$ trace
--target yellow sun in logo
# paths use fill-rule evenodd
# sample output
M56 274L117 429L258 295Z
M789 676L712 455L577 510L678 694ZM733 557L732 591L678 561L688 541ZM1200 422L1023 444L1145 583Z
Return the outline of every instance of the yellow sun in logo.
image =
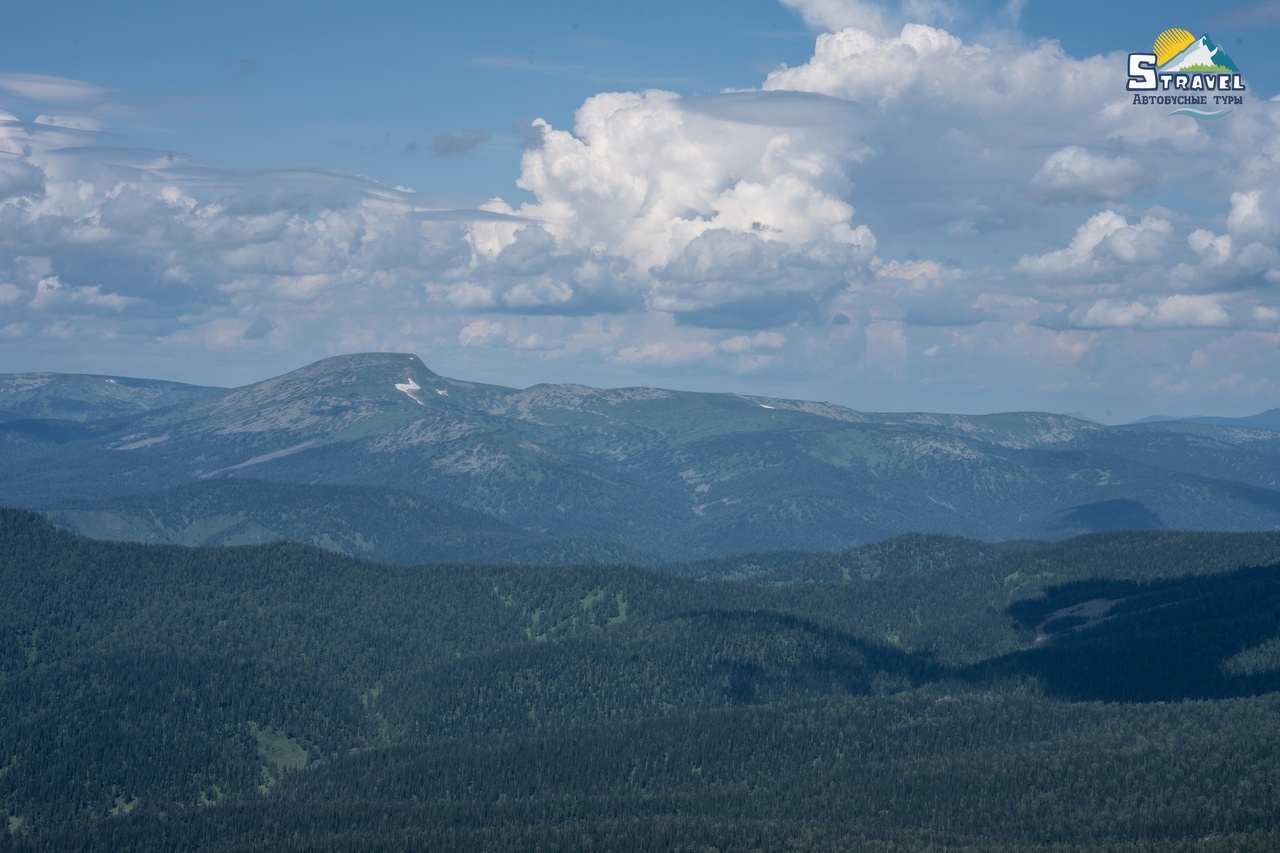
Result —
M1158 65L1162 65L1196 40L1192 33L1184 29L1178 28L1172 28L1164 31L1155 39L1154 48Z

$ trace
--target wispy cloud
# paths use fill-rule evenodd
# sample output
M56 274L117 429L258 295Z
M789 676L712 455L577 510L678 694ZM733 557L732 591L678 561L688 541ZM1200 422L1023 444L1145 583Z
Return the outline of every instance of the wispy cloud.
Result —
M458 155L466 152L487 141L491 137L487 131L481 129L462 134L443 132L434 135L431 145L431 152L434 157L445 157Z
M0 90L19 97L35 100L56 103L73 103L102 98L110 94L111 90L79 80L51 75L15 73L0 73Z
M522 71L544 73L567 73L578 70L569 65L531 57L483 56L473 58L466 63L471 67L501 70Z
M1210 24L1214 27L1230 28L1237 27L1244 28L1265 27L1280 24L1280 0L1266 0L1256 4L1224 13L1215 17Z

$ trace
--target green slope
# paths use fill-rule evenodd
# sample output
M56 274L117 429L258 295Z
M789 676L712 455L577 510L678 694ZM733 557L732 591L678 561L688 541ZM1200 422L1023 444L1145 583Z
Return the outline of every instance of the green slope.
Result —
M290 544L206 549L91 541L60 530L29 512L0 510L0 703L0 805L13 827L0 849L381 849L711 845L724 848L1035 849L1052 844L1158 850L1220 836L1226 849L1263 849L1280 836L1274 809L1280 676L1280 535L1123 533L1018 547L981 559L972 542L921 537L863 551L861 565L899 566L908 573L848 581L771 586L695 581L626 567L396 566ZM1100 598L1120 600L1111 619L1082 627L1063 611ZM1118 695L1115 684L1147 687Z
M388 562L555 563L640 561L641 554L602 540L559 539L533 534L485 514L411 492L380 487L307 485L231 478L203 481L158 492L90 502L48 511L45 516L61 526L94 538L203 546L259 544L280 540L303 542L347 554Z

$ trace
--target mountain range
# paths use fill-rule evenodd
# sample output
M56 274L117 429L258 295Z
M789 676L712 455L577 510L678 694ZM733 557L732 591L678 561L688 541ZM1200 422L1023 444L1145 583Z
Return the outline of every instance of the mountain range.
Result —
M1087 532L1125 529L1280 530L1280 421L1273 412L1246 419L1204 418L1107 426L1071 416L1040 413L972 415L867 413L831 404L738 394L547 384L518 389L438 376L413 354L376 353L333 357L278 377L232 390L122 377L45 374L0 375L0 503L39 510L58 523L95 536L206 545L297 539L353 554L392 561L645 562L703 559L777 549L836 551L910 532L959 535L982 540L1058 539Z

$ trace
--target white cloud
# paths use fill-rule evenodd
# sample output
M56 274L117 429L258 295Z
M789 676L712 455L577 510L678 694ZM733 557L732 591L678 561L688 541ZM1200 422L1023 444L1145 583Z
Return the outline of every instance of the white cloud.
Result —
M1135 301L1101 299L1073 310L1068 317L1047 324L1055 327L1093 330L1135 328L1151 330L1168 329L1218 328L1232 325L1231 318L1217 296L1177 294L1156 300L1151 304Z
M516 308L527 308L564 305L573 297L573 288L566 283L552 280L539 281L519 283L504 295L503 302L509 306Z
M114 293L104 293L98 286L67 287L54 276L41 279L37 284L36 293L29 303L30 307L38 311L48 311L77 306L106 309L119 312L139 300Z
M1096 329L1129 327L1139 325L1150 317L1152 313L1151 309L1139 302L1128 303L1104 298L1094 303L1073 319L1072 326L1076 328Z
M488 320L477 320L466 325L458 334L458 342L464 346L474 346L486 344L499 337L505 333L505 327L500 323Z
M1228 260L1232 254L1231 239L1229 235L1214 235L1211 231L1204 229L1196 229L1187 237L1188 245L1210 266L1217 266Z
M41 115L36 117L35 123L50 126L97 133L105 130L106 126L103 122L93 117L72 115Z
M1225 327L1231 324L1230 317L1214 296L1178 294L1161 299L1154 307L1147 325L1151 328Z
M523 205L518 213L541 224L561 248L621 256L643 272L672 262L699 236L711 230L763 235L791 246L820 240L864 246L872 240L869 229L850 225L855 210L842 196L847 193L845 127L782 127L726 120L699 110L685 110L677 94L653 90L642 93L610 93L593 96L578 111L573 135L541 122L543 145L524 153L520 186L536 195L537 203ZM486 225L474 239L490 255L501 232Z
M453 286L442 289L446 299L456 308L467 310L474 310L488 308L496 304L496 300L490 290L482 285L469 281L464 281Z
M1112 210L1106 210L1093 216L1077 229L1075 236L1066 248L1039 255L1023 255L1014 266L1016 271L1038 278L1089 278L1112 271L1117 264L1139 265L1155 263L1164 257L1172 235L1172 224L1166 219L1145 215L1138 223L1130 225L1126 218Z
M687 101L672 93L653 90L642 93L608 93L592 97L578 110L573 134L536 121L543 144L524 153L520 185L537 199L514 209L497 200L486 206L506 220L471 222L467 238L474 252L468 279L497 274L519 278L501 287L501 303L511 309L610 307L685 313L707 312L708 322L753 327L785 323L836 289L870 259L876 240L867 225L856 222L846 170L860 155L850 140L846 103L816 96L779 93L730 93Z
M724 352L737 354L748 353L763 349L768 350L782 349L786 342L785 336L776 332L760 332L753 336L741 335L734 336L719 342L718 347Z
M31 351L42 334L103 343L101 350L168 353L192 350L234 354L257 370L269 353L289 367L311 355L351 349L420 349L476 372L526 369L536 382L539 363L562 360L561 377L716 384L741 376L825 398L858 389L992 389L992 375L1016 389L1211 387L1244 370L1240 390L1268 370L1262 336L1280 318L1280 104L1247 104L1220 122L1204 123L1134 106L1123 95L1123 55L1075 58L1053 41L968 42L940 27L958 12L954 3L787 0L820 34L808 61L770 73L757 90L684 97L671 91L607 92L586 99L569 129L538 119L520 163L524 203L497 198L473 207L349 176L299 170L247 175L168 158L157 151L121 148L85 105L112 93L91 83L32 75L0 75L0 92L36 100L25 121L0 113L0 294L9 351ZM1215 359L1194 373L1167 367L1216 342ZM1249 348L1249 367L1230 367L1231 347ZM1010 0L1001 20L1016 20L1026 4Z
M1273 185L1265 188L1261 187L1232 193L1230 198L1231 206L1227 221L1228 230L1239 243L1253 241L1275 241L1280 234L1280 188Z
M1153 175L1134 158L1127 156L1110 156L1090 151L1079 146L1069 146L1050 155L1031 180L1030 188L1037 195L1051 199L1072 200L1114 200L1128 197L1145 190L1153 184Z
M1103 108L1113 99L1115 68L1102 56L1079 61L1066 57L1058 43L1045 41L1030 47L969 45L947 31L916 23L907 23L897 34L878 34L856 26L818 36L813 57L803 65L771 72L762 86L767 90L781 89L820 93L884 107L903 101L914 111L959 106L982 108L985 121L997 116L1021 115L1025 126L992 126L990 133L1014 131L1015 136L1055 128L1065 119L1078 118L1080 113L1094 116L1094 121L1111 125L1122 123L1102 115Z
M942 274L942 267L938 262L913 260L902 262L896 260L885 263L876 260L871 265L878 277L908 280L924 279L938 279Z
M956 20L961 14L957 4L946 0L900 0L893 2L870 0L781 0L782 4L799 12L809 26L819 31L830 32L852 27L878 34L885 34L898 28L906 21L934 24L946 23Z
M0 73L0 91L28 99L57 103L77 102L97 99L109 94L110 90L82 81L53 75L22 73Z
M881 4L872 0L781 0L782 4L799 12L809 26L824 32L829 32L851 27L856 27L874 33L883 33L891 28L890 17Z
M684 364L708 360L715 354L716 347L709 342L700 340L670 340L666 341L656 341L620 348L614 360L626 364L652 364L666 366Z

